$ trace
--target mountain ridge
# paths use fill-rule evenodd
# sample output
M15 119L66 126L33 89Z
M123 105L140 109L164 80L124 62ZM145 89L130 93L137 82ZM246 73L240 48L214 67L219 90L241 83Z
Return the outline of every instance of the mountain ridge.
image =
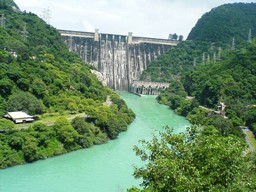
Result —
M256 36L256 3L234 3L232 4L225 4L218 7L214 8L210 11L204 14L197 22L188 35L187 40L198 40L203 41L216 42L231 43L233 38L239 42L248 40L248 35L250 28L252 32L252 38Z

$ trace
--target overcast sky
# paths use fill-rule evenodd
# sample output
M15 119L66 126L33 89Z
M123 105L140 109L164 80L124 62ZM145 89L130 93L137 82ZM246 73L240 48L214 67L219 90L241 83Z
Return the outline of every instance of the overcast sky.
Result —
M110 33L126 35L132 31L134 36L140 36L162 38L168 38L169 33L177 33L178 35L182 35L186 38L190 31L195 25L197 21L203 14L220 5L228 3L241 2L256 2L256 0L174 0L15 0L16 3L22 11L32 12L42 17L44 10L49 8L50 12L50 24L58 29L62 29L82 31L93 32L98 29L103 33Z

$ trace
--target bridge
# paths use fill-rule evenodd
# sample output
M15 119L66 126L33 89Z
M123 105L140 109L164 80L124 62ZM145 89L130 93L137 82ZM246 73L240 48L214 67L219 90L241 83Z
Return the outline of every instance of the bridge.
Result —
M124 35L101 33L96 28L95 32L87 32L64 30L59 30L60 33L64 41L68 46L70 51L76 52L83 60L86 63L93 65L102 75L103 81L111 88L115 90L124 90L128 91L132 86L131 86L134 81L138 81L143 71L146 70L149 63L172 48L177 45L177 41L156 38L140 37L133 36L129 31L128 35Z
M159 95L161 91L167 89L165 88L169 87L169 83L159 82L154 82L140 81L136 81L136 80L130 85L129 90L131 92L140 95Z

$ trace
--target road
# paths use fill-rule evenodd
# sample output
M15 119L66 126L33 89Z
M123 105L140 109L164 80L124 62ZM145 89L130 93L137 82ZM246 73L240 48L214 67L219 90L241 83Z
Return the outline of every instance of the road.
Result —
M249 138L248 133L250 130L244 129L242 129L243 133L245 134L245 138L246 142L248 145L251 152L255 151L254 150L254 147L251 142Z

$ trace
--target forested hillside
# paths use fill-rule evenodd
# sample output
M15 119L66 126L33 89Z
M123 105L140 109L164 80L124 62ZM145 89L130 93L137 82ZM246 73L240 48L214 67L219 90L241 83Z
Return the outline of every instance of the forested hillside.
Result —
M253 129L252 122L254 110L251 106L254 106L256 101L255 93L255 42L254 40L256 28L254 31L256 11L254 3L246 4L240 3L222 5L216 8L207 13L200 19L192 30L189 37L185 42L181 42L178 46L172 49L166 54L161 56L150 64L148 68L142 75L142 79L146 80L161 81L166 81L171 83L170 88L160 95L159 101L167 104L179 114L186 116L196 107L200 105L217 111L221 101L226 104L225 113L230 118L222 121L227 123L233 133L239 135L239 129L231 129L233 127L246 124ZM241 41L237 42L232 46L229 40L234 36L239 37ZM249 26L251 26L251 40L248 39ZM217 124L214 119L218 119L218 117L213 117L210 124ZM223 30L231 30L224 34ZM190 100L185 98L190 95ZM217 38L215 34L220 35ZM202 121L196 123L202 124ZM218 125L219 128L224 125ZM194 111L195 114L199 113Z
M145 80L160 81L170 81L170 79L176 79L180 77L183 72L199 64L209 63L213 61L224 60L226 59L225 50L238 48L245 42L251 40L256 37L256 3L251 3L247 4L243 3L235 3L233 4L228 4L222 5L213 9L209 12L204 14L198 21L194 28L191 31L186 41L181 42L178 46L172 49L167 53L161 56L156 60L150 63L146 71L143 72L141 79Z
M256 81L256 75L255 71L256 65L255 59L256 51L256 43L254 40L252 43L245 45L240 49L227 51L225 60L217 62L212 62L208 64L202 64L195 67L192 70L184 71L181 78L172 82L169 88L158 97L159 101L167 104L179 114L187 117L193 123L202 125L207 124L213 125L219 129L225 135L230 134L234 134L239 136L241 131L239 126L246 125L256 131L255 127L256 117L255 113L256 93L255 85ZM200 108L199 105L218 111L222 102L225 106L224 114L229 118L224 119L224 118L216 114L209 115L209 111L204 108ZM185 96L190 96L190 99L189 99Z
M199 42L195 43L191 41L186 41L183 42L178 44L176 48L171 49L166 53L162 55L161 55L155 60L148 64L147 70L146 70L142 73L141 78L142 80L159 82L170 81L168 80L179 78L183 71L187 70L193 67L198 62L202 63L202 53L209 48L210 50L209 43L202 42L200 44Z
M256 3L246 4L238 3L224 5L214 9L202 16L192 30L187 40L149 64L148 68L142 75L142 80L162 81L169 82L170 86L157 97L158 102L167 105L178 114L186 117L194 126L190 127L185 133L175 134L167 128L166 132L154 137L152 141L142 141L140 145L134 148L136 153L146 165L135 168L134 176L143 180L141 185L142 189L130 188L128 192L179 191L255 191L256 166L255 149L255 139L251 133L250 142L245 143L245 133L249 134L246 128L242 131L243 126L248 126L256 134L256 27Z
M191 31L188 36L187 40L196 40L212 42L222 42L231 44L234 37L236 42L246 41L248 38L250 28L254 37L255 37L256 27L256 3L235 3L233 4L227 4L214 8L210 12L206 13L200 18L195 26Z
M222 54L222 44L215 44L207 42L201 41L182 41L177 46L170 49L167 53L160 56L155 60L150 63L147 68L143 73L141 77L142 80L151 81L164 82L168 82L174 79L180 78L182 73L187 70L191 69L198 64L204 63L208 63L212 60L218 61L221 57L225 57Z
M0 128L0 168L22 163L29 162L81 148L88 147L92 145L107 142L107 140L116 138L120 132L126 130L128 125L134 118L134 114L119 97L118 95L103 85L90 71L91 66L84 64L76 54L70 52L63 42L59 33L52 26L48 25L33 13L21 12L11 0L0 0L0 13L1 17L0 28ZM74 118L71 123L64 118L59 119L51 126L47 126L43 124L35 124L27 129L18 130L14 129L14 125L11 121L1 118L7 111L21 111L21 110L40 119L42 114L63 114L67 112L76 113L78 112L86 114L87 118ZM108 104L103 103L108 100Z

